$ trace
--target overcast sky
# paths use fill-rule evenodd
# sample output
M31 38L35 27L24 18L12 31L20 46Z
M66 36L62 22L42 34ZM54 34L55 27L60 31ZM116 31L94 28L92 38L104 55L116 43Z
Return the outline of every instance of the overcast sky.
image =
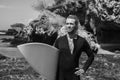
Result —
M27 22L33 19L37 18L37 17L39 13L39 12L34 10L32 7L32 2L33 4L35 0L0 0L0 31L2 29L6 29L10 28L10 25L16 23L20 23L20 22L25 24L29 23Z

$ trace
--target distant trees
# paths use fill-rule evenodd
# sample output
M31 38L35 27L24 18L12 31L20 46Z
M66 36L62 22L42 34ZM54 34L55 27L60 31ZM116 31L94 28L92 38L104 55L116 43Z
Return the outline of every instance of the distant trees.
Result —
M16 24L12 24L11 27L22 27L26 26L22 23L14 23Z
M13 35L17 34L17 31L14 29L9 29L6 31L6 35Z
M87 7L87 3L89 3L85 0L65 0L59 1L61 0L55 0L56 2L53 6L46 8L49 10L55 13L64 17L66 17L71 14L76 15L79 19L82 25L85 23L86 13Z
M63 3L67 1L65 0L54 0L56 5L62 4Z
M32 6L32 8L38 11L44 10L46 7L45 1L41 0L37 0Z
M7 30L6 34L9 35L15 35L23 29L25 25L22 23L14 23L16 24L12 24L10 29Z

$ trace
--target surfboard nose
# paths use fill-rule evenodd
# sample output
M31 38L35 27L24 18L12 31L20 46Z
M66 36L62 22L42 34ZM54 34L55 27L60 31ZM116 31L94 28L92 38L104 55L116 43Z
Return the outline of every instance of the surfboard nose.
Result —
M43 76L47 78L49 80L55 80L57 67L58 55L58 49L57 49L54 47L46 44L40 43L25 43L27 44L18 45L17 47L23 55L25 58L30 64L33 68Z

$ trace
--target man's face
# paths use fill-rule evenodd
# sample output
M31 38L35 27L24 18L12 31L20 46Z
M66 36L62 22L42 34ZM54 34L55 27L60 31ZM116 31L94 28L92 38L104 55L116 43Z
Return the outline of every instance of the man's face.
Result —
M66 21L66 25L68 33L70 33L74 31L76 26L75 23L75 19L67 18Z

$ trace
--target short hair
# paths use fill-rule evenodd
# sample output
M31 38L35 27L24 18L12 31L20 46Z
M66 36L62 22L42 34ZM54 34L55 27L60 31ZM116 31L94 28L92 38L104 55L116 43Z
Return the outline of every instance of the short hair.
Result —
M75 19L75 24L78 25L79 21L78 17L75 15L69 15L67 18Z

